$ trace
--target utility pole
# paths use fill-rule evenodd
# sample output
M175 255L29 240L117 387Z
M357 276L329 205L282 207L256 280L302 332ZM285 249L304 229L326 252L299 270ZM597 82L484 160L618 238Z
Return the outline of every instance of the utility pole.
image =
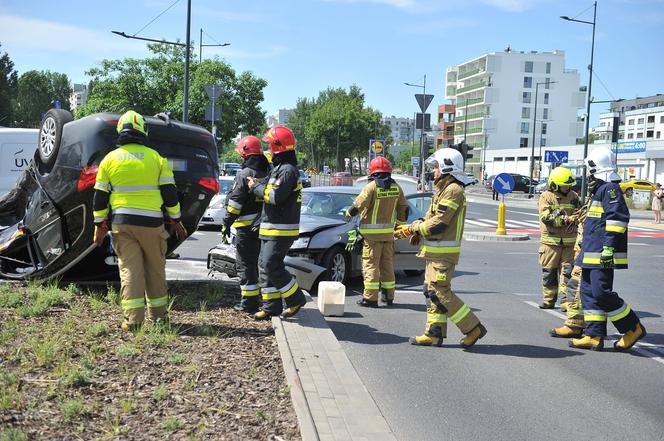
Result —
M189 105L189 85L190 55L191 47L190 43L191 13L191 0L187 0L187 18L186 35L186 39L185 68L184 89L183 100L183 122L186 123L188 122Z

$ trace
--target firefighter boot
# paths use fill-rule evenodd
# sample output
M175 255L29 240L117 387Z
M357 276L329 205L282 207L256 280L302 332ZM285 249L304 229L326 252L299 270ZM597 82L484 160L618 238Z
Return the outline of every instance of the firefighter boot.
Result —
M259 310L258 312L253 315L254 319L258 321L263 321L270 320L272 316L271 315L271 314L264 310Z
M619 340L614 343L614 349L618 351L623 352L629 350L637 341L643 339L647 334L645 329L639 322L634 329L626 332Z
M283 319L292 317L298 313L301 308L306 304L304 303L301 304L286 308L286 309L279 317Z
M560 311L563 312L567 312L568 307L569 303L570 302L562 302L560 305Z
M357 301L356 304L363 307L378 308L378 303L379 302L375 301L368 300L363 297L363 298Z
M555 303L548 303L542 302L539 306L540 309L554 309L555 305Z
M588 349L596 351L603 351L604 340L602 336L590 336L584 335L580 338L573 338L568 342L569 347L583 349Z
M581 328L570 327L566 325L558 328L554 328L549 331L550 336L558 338L580 338L582 335L583 329Z
M485 336L487 332L486 328L480 323L467 334L460 340L460 344L462 348L469 348L474 345L477 341Z
M238 312L242 312L250 314L254 314L259 311L258 307L254 308L250 308L245 305L241 303L236 303L233 307L234 310Z
M431 325L428 329L423 335L412 337L409 338L409 343L413 345L424 346L432 346L441 347L443 342L442 331L439 325Z
M139 331L142 327L142 323L140 323L130 324L125 318L121 324L120 326L123 331L130 332L135 332Z

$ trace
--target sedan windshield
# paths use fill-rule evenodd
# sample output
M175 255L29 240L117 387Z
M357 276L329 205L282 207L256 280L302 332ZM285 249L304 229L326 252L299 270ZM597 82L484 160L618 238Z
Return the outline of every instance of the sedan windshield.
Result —
M345 211L351 206L357 194L341 193L307 192L302 194L302 199L301 214L325 217L339 220L343 220Z

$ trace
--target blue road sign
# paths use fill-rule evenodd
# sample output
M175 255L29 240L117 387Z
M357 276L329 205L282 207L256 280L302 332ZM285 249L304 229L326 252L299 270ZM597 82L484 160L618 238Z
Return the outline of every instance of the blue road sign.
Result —
M506 194L511 192L514 188L514 183L515 185L514 179L510 174L506 173L501 173L496 176L493 183L493 186L496 191L501 194Z
M374 139L370 139L370 158L374 158L378 156L384 156L385 154L385 140Z
M553 151L545 150L545 157L544 162L555 163L568 163L569 155L568 151Z
M412 157L411 158L411 162L412 166L417 167L419 167L420 163L420 159L418 156L414 156Z
M646 141L635 141L631 142L627 142L611 143L611 149L616 153L642 152L646 152Z

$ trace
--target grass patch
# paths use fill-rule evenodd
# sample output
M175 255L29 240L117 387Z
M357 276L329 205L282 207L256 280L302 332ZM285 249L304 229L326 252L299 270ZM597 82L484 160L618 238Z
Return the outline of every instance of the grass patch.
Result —
M47 285L40 285L36 283L30 283L26 289L26 302L16 307L17 314L22 318L35 317L39 317L45 315L50 308L58 306L65 307L69 306L73 298L72 291L62 290L57 286L57 282L53 282Z
M174 432L178 430L182 427L182 422L176 417L172 416L164 419L161 424L162 429L163 429L169 432Z
M9 372L0 372L0 410L5 410L18 408L20 404L20 394L18 390L16 374Z
M115 354L121 357L131 357L139 354L140 350L134 345L130 344L124 344L117 346L115 350Z
M120 400L120 407L123 413L129 413L132 411L133 407L133 402L132 398L128 398Z
M179 365L186 361L186 356L182 354L175 352L169 352L166 357L167 363L175 365Z
M110 331L108 325L105 323L95 323L87 328L85 333L89 336L96 337L101 337L107 335Z
M41 339L33 338L30 344L31 351L35 358L38 366L44 366L52 364L59 358L63 356L62 352L63 348L62 340L60 336L54 336L50 335Z
M28 441L28 437L22 429L18 427L8 427L2 432L2 436L0 437L0 441Z
M93 372L85 367L76 365L72 365L65 369L60 379L63 385L67 387L82 387L93 383L92 376Z
M0 287L0 307L15 308L21 304L22 297L20 292L14 290L12 286L8 284L2 284Z
M77 417L83 413L85 409L83 403L75 399L71 399L66 401L62 404L61 409L65 421L69 421Z
M116 290L114 286L108 284L106 298L107 302L113 305L119 306L120 304L120 295L118 291Z
M156 401L161 401L167 397L168 396L168 392L167 388L165 384L161 384L153 391L152 398Z

